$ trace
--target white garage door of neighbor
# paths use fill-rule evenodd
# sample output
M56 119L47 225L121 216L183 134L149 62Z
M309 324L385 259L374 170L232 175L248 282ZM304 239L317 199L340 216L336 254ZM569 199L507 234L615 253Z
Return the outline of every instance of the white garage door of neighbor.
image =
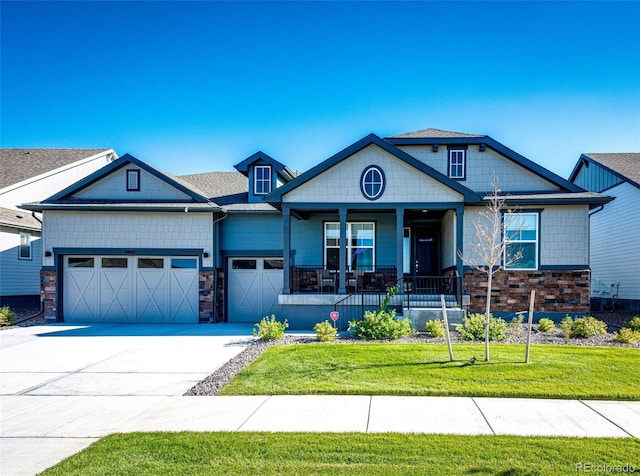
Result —
M66 256L64 260L63 305L65 322L84 322L197 323L199 319L199 303L198 292L199 286L197 257L109 256Z
M230 258L228 265L229 282L228 287L228 321L233 322L259 322L263 317L274 314L279 317L282 313L281 307L278 303L278 296L283 286L283 258Z

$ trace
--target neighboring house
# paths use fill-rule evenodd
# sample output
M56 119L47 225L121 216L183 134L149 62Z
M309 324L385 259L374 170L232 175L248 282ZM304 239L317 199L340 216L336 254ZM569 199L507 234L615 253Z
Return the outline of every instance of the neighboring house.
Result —
M25 212L17 207L22 203L41 200L104 166L117 157L112 149L0 149L0 305L9 305L13 307L38 307L40 302L40 270L42 265L41 248L41 222L38 214Z
M46 245L44 263L46 317L65 321L190 322L217 320L254 323L272 313L289 320L292 329L308 329L337 309L343 312L338 323L344 329L349 311L377 305L388 286L399 285L400 295L392 302L402 313L439 305L438 294L445 294L450 307L459 307L467 300L470 310L484 310L485 277L466 267L457 252L470 253L468 244L475 240L474 222L484 209L494 174L509 204L507 223L516 224L510 232L509 254L522 250L524 258L495 278L493 308L497 314L527 309L530 289L537 289L535 310L546 315L584 314L589 310L588 211L610 201L609 196L586 191L527 159L487 136L429 129L382 139L372 133L299 176L261 151L236 165L237 172L217 172L173 177L128 154L81 181L43 201L23 205L25 209L43 213Z
M569 179L578 186L593 192L605 193L616 198L603 209L597 208L590 213L591 242L590 247L590 263L592 271L592 297L595 309L613 306L618 309L634 311L640 311L640 242L637 238L637 230L640 230L640 215L637 210L640 205L640 153L589 153L581 155Z

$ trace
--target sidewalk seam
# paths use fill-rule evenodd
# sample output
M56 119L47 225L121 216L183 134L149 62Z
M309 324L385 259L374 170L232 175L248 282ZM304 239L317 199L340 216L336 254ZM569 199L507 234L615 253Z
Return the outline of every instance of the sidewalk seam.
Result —
M635 436L630 433L624 428L597 410L590 406L584 401L582 400L577 400L584 405L592 411L611 423L613 425L621 430L630 437L635 438Z
M471 397L471 399L478 410L487 424L493 435L496 435L496 433L492 427L490 423L478 404L474 397Z
M369 396L369 404L368 408L367 421L366 426L365 433L369 433L369 427L371 416L371 412L372 402L373 396Z
M238 427L235 431L241 431L241 428L258 412L261 408L272 396L267 396L267 398L245 419Z

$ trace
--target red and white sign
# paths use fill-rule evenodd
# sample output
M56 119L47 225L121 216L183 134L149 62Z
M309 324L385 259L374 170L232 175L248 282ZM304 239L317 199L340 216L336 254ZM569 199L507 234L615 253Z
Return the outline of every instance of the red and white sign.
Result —
M339 319L339 312L337 311L332 311L330 314L330 316L331 320L335 322L336 321Z

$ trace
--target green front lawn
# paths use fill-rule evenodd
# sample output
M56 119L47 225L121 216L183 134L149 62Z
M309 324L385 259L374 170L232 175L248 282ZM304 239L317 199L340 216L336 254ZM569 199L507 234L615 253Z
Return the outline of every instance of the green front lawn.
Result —
M454 344L455 361L450 363L446 344L314 344L270 347L254 362L222 389L219 395L330 394L371 395L422 395L602 399L635 400L640 399L640 351L630 348L536 345L531 347L531 362L524 364L524 345L492 344L491 349L491 362L484 362L484 346L480 344ZM473 357L478 358L474 365L468 361Z
M375 475L404 474L437 475L471 474L476 475L559 475L595 472L598 466L610 468L607 473L615 472L618 467L640 469L640 439L596 439L496 436L471 436L392 434L234 433L133 433L111 435L46 471L42 475L170 475L233 474L260 475L360 474Z

